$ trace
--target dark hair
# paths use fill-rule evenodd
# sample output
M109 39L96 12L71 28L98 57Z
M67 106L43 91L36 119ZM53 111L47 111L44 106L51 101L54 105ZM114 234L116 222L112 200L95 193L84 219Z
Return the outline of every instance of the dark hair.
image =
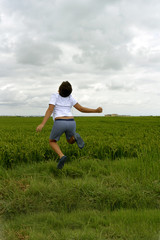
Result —
M67 81L64 82L63 81L59 88L59 92L60 96L64 97L68 97L72 92L72 88L71 84Z

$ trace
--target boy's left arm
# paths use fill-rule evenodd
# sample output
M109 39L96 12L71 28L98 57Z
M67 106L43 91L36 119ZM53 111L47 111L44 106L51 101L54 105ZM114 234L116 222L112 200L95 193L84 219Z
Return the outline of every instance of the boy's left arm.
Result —
M85 113L100 113L104 110L100 107L96 108L97 109L92 109L81 106L79 103L78 103L73 106L79 111Z

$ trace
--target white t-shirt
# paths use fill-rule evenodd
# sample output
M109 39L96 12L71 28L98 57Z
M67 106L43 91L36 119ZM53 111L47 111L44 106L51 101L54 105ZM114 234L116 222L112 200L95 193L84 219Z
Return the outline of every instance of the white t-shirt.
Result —
M67 96L69 97L64 97L60 96L57 92L56 94L52 94L50 100L49 104L51 104L55 106L53 112L53 119L55 119L57 117L69 116L73 116L71 112L72 105L73 107L77 102L72 96L72 95Z

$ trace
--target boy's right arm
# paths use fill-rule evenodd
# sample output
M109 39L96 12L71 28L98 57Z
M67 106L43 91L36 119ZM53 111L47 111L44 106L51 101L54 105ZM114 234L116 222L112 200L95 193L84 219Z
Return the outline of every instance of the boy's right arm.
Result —
M99 107L96 109L92 109L81 106L79 103L77 103L73 106L79 111L85 113L100 113L104 110L100 107Z
M54 105L50 104L49 105L49 106L46 112L43 120L41 124L37 126L36 130L37 132L41 131L44 126L51 115L54 109Z

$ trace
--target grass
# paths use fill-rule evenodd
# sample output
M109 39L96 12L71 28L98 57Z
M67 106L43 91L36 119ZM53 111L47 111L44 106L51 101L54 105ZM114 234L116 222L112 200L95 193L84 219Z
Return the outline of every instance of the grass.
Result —
M74 145L68 146L63 136L60 142L60 144L68 157L68 161L62 170L57 170L57 157L49 148L47 140L51 123L50 122L42 134L36 134L34 130L40 119L36 118L4 118L0 119L3 126L1 132L6 132L6 136L2 134L1 145L2 152L1 157L0 180L0 208L1 218L0 239L11 240L53 240L82 240L98 240L112 239L117 240L159 240L160 234L160 158L159 145L160 141L159 132L159 118L147 117L149 118L77 118L77 129L84 138L86 143L85 148L81 151Z
M101 240L104 239L132 239L130 240L142 239L149 240L154 239L158 239L157 229L159 228L159 214L157 211L151 210L148 211L144 210L135 211L131 210L119 210L112 212L106 211L108 210L103 211L89 210L87 211L79 210L77 211L73 211L70 214L66 214L66 212L57 213L53 212L47 212L30 214L26 216L22 215L9 222L10 228L13 230L8 232L8 239L32 239L30 240L57 239L67 240L82 239L80 240L88 239L92 240L97 239Z

